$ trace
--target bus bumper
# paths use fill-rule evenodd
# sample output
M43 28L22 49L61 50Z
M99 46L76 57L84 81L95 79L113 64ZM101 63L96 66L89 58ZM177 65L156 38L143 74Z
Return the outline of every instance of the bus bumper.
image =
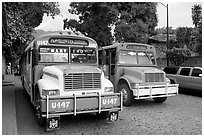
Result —
M121 93L113 93L111 94L106 94L86 95L82 95L78 96L74 95L73 96L56 98L57 97L48 96L47 95L45 99L41 99L41 105L42 117L46 117L46 131L49 131L54 129L58 129L60 126L60 116L63 115L74 115L85 113L100 113L105 111L109 112L109 121L113 122L117 120L118 118L118 112L122 110L122 103L123 101Z
M133 94L135 97L135 99L143 99L154 98L163 97L174 96L178 95L178 86L180 85L176 84L168 84L164 85L160 85L146 86L139 86L135 89L131 89L133 90Z

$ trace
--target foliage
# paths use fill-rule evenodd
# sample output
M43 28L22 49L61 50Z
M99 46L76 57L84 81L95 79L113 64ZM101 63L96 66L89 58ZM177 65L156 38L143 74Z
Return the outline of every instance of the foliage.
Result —
M106 45L110 44L113 39L113 38L111 34L111 24L113 24L115 20L116 22L117 12L113 11L111 5L107 4L108 3L96 2L82 2L74 3L74 2L70 4L71 8L70 10L69 8L69 12L73 14L79 15L79 21L73 20L64 20L64 28L66 28L74 30L79 31L83 34L95 39L97 41L98 45Z
M194 5L192 8L192 17L193 23L195 26L196 30L194 32L194 42L196 46L196 49L200 56L201 54L202 56L202 5Z
M192 40L192 36L191 38L192 34L192 28L184 27L179 27L178 29L177 27L176 34L176 38L179 45L180 48L181 46L181 48L185 46L185 45L188 46L189 46L189 45Z
M127 2L123 3L116 3L116 8L118 11L119 15L118 19L116 23L115 34L116 41L135 42L147 43L150 35L156 34L155 33L154 29L157 25L157 21L156 10L156 3L146 2Z
M167 30L166 27L161 27L163 28L156 28L156 34L167 34ZM176 29L174 29L171 27L168 28L168 33L171 34L176 34Z
M198 27L202 25L202 6L201 5L197 5L197 4L193 6L192 9L192 16L193 24L196 26L194 27Z
M48 16L52 16L53 17L61 12L58 8L58 3L50 2L52 3L46 2L3 2L2 5L2 16L4 19L2 27L3 27L3 36L2 40L4 48L11 51L11 54L14 58L14 60L19 58L20 55L25 46L22 45L26 45L26 42L28 42L32 40L31 32L32 33L33 32L33 28L39 26L42 21L44 13ZM23 47L16 48L16 46L21 46Z
M114 36L117 41L134 42L147 42L148 37L154 33L154 29L157 24L156 7L156 3L152 3L146 2L142 3L136 2L97 2L74 2L70 4L71 9L68 11L73 14L79 15L79 21L73 20L67 20L69 19L64 20L64 29L66 28L81 32L81 33L86 35L95 39L99 46L108 45L112 43ZM113 37L111 30L115 27L114 35Z
M179 66L180 65L185 61L191 56L190 50L186 48L179 48L173 47L173 48L168 50L167 53L167 57L169 58L170 62L176 66Z

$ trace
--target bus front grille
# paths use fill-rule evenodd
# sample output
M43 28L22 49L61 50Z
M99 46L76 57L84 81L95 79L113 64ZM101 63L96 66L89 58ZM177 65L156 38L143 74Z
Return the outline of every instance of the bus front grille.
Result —
M145 82L164 82L164 74L162 73L145 73Z
M68 91L73 90L81 90L86 89L84 90L92 89L90 90L95 89L100 89L101 87L101 74L99 73L72 73L70 74L65 74L64 77L65 84L64 85L65 91L70 90Z

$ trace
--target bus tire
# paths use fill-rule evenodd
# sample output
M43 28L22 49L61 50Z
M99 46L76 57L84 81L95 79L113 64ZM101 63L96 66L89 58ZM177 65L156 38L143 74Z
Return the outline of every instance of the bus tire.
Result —
M104 111L96 114L99 119L107 119L109 116L109 111Z
M47 120L43 117L42 116L41 105L40 100L40 96L38 88L36 88L36 95L37 93L36 98L36 113L37 123L41 126L45 125L46 121Z
M159 97L157 98L153 98L154 102L158 103L162 103L166 101L167 97Z
M126 106L130 106L132 104L133 100L133 93L130 89L128 85L123 83L124 84L119 85L119 86L118 90L120 94L122 91L123 95L123 105Z

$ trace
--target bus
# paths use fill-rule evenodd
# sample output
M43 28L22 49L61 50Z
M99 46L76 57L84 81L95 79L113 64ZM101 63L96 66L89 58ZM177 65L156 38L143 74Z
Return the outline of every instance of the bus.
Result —
M104 119L108 118L112 122L118 120L118 112L122 110L122 95L114 92L113 84L104 75L103 71L99 68L98 61L98 47L96 42L92 39L78 33L62 31L62 32L48 33L37 37L27 46L20 60L20 70L22 85L30 97L30 101L36 109L37 122L41 125L46 125L46 132L55 129L59 129L60 125L60 115L74 115L85 113L95 113L100 118Z
M137 43L114 43L114 44L107 46L102 47L99 51L99 64L103 66L104 73L107 78L113 82L115 89L114 91L118 93L123 93L123 104L126 106L132 105L131 104L134 99L140 100L138 99L152 99L156 102L161 103L166 101L167 97L172 96L176 96L178 93L178 84L171 84L170 80L166 76L165 72L157 68L156 56L156 52L155 47L147 44Z

